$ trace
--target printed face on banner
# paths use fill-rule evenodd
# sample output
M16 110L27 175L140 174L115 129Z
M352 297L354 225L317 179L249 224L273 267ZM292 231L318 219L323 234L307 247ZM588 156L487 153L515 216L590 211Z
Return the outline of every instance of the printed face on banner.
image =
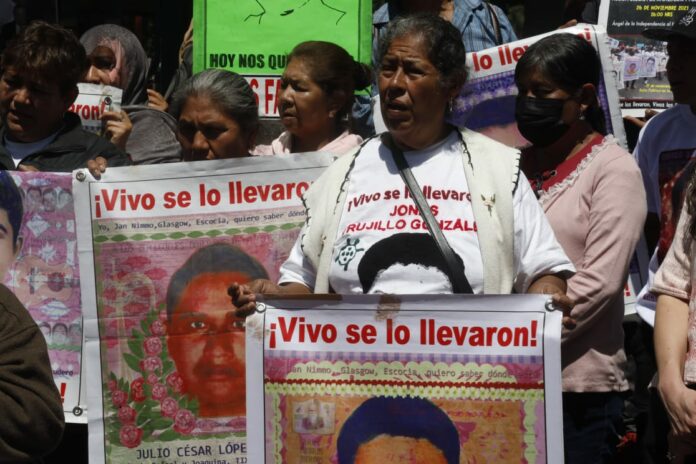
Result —
M245 379L245 343L244 320L236 317L227 290L231 282L244 282L248 280L244 274L228 273L208 273L197 276L189 283L183 292L178 303L169 317L167 342L171 356L183 381L184 391L199 401L199 416L210 417L244 415L246 402Z
M439 464L448 464L440 450L427 440L401 436L379 435L379 436L360 446L356 455L355 464L397 464L401 463L416 464L420 463Z
M459 436L455 425L446 413L430 401L422 398L390 398L377 396L366 401L356 408L343 425L338 436L337 446L339 462L353 462L357 464L395 464L400 463L417 464L421 463L438 464L458 463L460 452Z
M4 279L8 269L12 264L19 249L16 250L14 244L14 235L19 231L14 231L9 221L8 215L6 210L1 208L4 205L0 205L0 279ZM21 242L18 242L18 249L21 243Z

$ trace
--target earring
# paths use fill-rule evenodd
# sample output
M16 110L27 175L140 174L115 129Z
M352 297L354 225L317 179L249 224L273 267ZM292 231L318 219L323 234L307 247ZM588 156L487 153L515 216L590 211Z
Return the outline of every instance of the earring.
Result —
M329 118L332 119L335 117L336 112L333 110L332 109L329 113Z
M448 102L448 107L447 105L448 113L452 114L451 113L453 112L453 108L454 104L453 103L453 99L450 99Z

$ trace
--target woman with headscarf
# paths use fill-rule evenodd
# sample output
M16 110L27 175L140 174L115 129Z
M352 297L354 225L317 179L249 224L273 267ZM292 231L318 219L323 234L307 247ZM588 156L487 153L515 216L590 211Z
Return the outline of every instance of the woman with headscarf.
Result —
M83 34L80 41L85 48L91 64L85 80L89 82L114 86L123 89L122 108L132 122L132 131L126 143L126 151L131 157L134 164L151 164L181 161L181 150L175 135L176 121L171 115L148 106L148 95L146 86L148 70L148 60L145 52L137 37L130 31L118 25L107 24L93 27Z

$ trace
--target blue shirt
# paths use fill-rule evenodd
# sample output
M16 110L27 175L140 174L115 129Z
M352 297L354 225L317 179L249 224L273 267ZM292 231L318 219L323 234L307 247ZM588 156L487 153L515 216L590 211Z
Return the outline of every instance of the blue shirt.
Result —
M518 40L505 13L498 7L491 4L498 20L502 42L497 44L494 23L487 8L482 0L455 0L452 24L461 32L464 45L467 52L477 51ZM395 2L388 2L381 6L373 15L373 62L376 58L376 53L379 39L389 21L401 15Z

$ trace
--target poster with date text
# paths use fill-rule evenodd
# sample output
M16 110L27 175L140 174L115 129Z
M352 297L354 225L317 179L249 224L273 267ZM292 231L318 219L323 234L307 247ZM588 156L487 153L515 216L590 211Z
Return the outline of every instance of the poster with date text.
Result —
M626 114L642 117L646 109L662 110L673 106L673 99L666 71L669 56L665 42L649 39L641 35L642 31L653 28L671 28L676 20L685 15L692 8L696 6L696 0L605 0L600 3L599 23L605 27L608 35L612 63L616 74L622 110Z

